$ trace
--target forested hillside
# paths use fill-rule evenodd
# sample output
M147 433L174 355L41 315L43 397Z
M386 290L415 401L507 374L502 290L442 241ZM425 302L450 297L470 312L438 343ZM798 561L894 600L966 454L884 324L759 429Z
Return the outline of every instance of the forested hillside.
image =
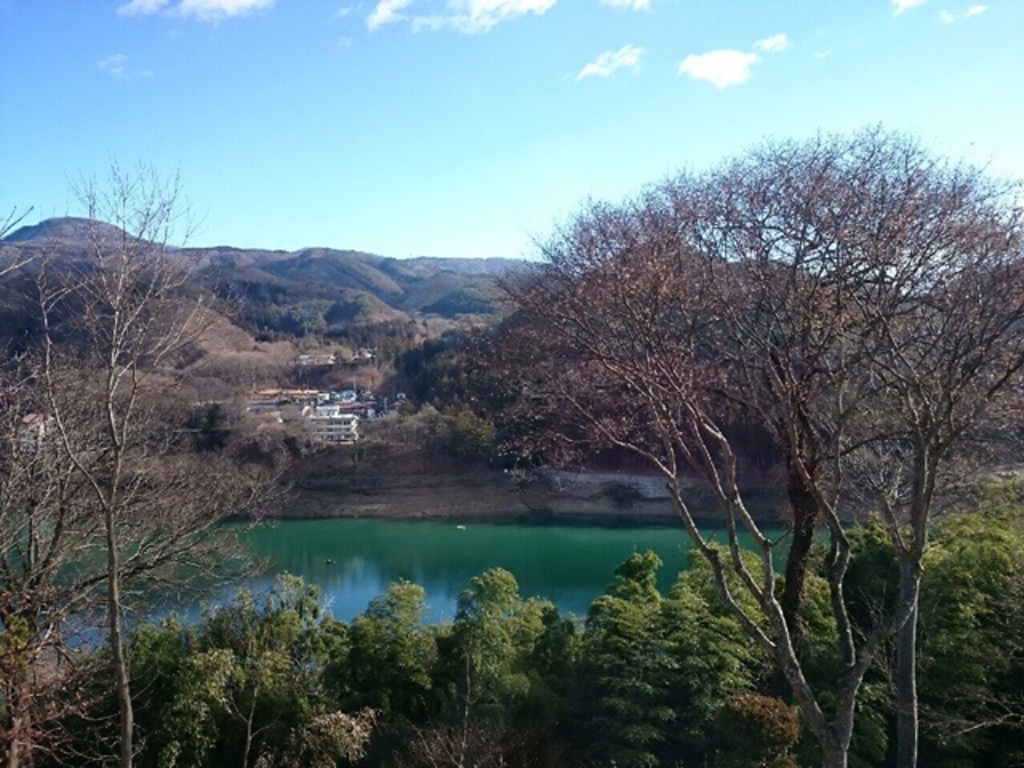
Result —
M401 323L417 317L434 317L452 320L474 316L493 316L499 311L496 278L522 268L522 261L503 259L449 259L430 257L395 259L357 251L316 248L287 252L221 246L205 248L182 247L173 252L190 269L190 278L198 288L209 290L223 302L223 311L246 330L266 339L282 336L340 337L351 327L385 323ZM19 228L0 241L0 262L10 262L32 256L70 263L82 259L84 243L100 234L113 242L124 235L117 227L84 219L58 218ZM7 294L0 311L10 307L15 300ZM23 312L10 313L12 322Z

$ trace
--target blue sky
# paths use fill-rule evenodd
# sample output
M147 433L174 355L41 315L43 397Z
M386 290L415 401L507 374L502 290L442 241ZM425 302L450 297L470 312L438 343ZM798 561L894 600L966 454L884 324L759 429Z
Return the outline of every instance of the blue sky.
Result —
M0 211L34 207L26 222L81 212L69 189L76 178L101 177L114 159L124 166L148 163L164 176L176 173L200 225L190 244L296 249L307 246L351 248L392 256L531 256L533 244L590 198L620 200L675 171L710 167L767 137L798 138L880 124L913 134L938 153L988 166L992 174L1024 178L1024 2L1018 0L540 0L0 0Z

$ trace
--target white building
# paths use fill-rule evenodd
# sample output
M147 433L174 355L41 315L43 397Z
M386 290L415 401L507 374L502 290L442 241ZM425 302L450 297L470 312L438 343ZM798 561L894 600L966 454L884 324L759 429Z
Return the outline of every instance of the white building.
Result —
M296 359L296 363L300 366L304 367L315 366L323 366L328 367L336 365L336 355L332 353L319 353L315 354L300 354Z
M349 443L358 441L358 416L353 413L342 411L338 404L324 404L312 408L308 408L304 411L309 429L314 436L327 442L338 443Z
M52 419L38 413L30 413L22 418L18 436L18 449L26 454L35 455L45 443L52 430Z

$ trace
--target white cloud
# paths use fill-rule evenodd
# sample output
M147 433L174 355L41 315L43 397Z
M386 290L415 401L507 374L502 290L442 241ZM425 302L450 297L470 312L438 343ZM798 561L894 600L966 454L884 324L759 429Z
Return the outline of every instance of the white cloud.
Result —
M924 4L927 0L890 0L893 7L893 15L897 16L913 8Z
M444 22L463 32L468 33L485 32L500 22L511 20L529 13L543 15L555 5L556 0L453 0L448 6L454 11Z
M146 78L152 77L152 73L148 70L130 70L127 66L128 60L128 56L124 54L114 54L104 58L97 62L97 68L116 79L123 80L128 80Z
M127 62L127 56L123 54L113 54L101 60L97 64L98 68L116 77L124 75L125 71L124 67Z
M678 73L696 80L709 82L721 89L746 82L750 76L752 66L761 59L757 54L735 50L722 49L699 55L689 55L679 64Z
M167 5L170 0L130 0L130 2L125 3L118 8L118 13L122 15L149 15L157 13Z
M608 77L616 71L623 68L630 68L634 73L639 71L641 59L645 53L645 49L635 46L627 45L616 51L605 51L594 61L584 66L575 79L579 81L590 76Z
M274 0L181 0L174 10L176 14L187 18L191 17L203 21L217 22L226 17L241 16L269 8L274 4Z
M411 4L412 0L380 0L372 13L367 20L367 27L371 30L375 30L384 25L397 22L402 20L406 17L401 12Z
M790 43L787 36L783 33L780 33L758 41L754 45L754 47L766 53L772 54L784 51L789 48Z
M170 15L206 22L216 23L228 17L242 16L271 7L275 0L179 0L172 6L170 0L130 0L118 7L118 13L125 15L151 15L165 11Z
M988 7L984 5L976 5L968 8L963 17L966 20L979 15L987 11ZM959 20L955 13L944 10L939 13L939 22L946 24L952 24Z
M617 9L645 11L650 9L651 5L650 0L600 0L601 5Z
M469 34L485 32L501 22L512 20L527 14L543 15L555 5L557 0L447 0L442 8L425 13L405 13L406 9L413 5L413 0L378 0L378 4L367 20L368 29L374 30L386 24L400 22L408 22L414 31L452 29Z

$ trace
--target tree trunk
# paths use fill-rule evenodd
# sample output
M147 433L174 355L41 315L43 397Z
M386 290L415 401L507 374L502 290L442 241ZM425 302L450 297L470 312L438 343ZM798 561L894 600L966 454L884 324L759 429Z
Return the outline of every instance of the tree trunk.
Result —
M822 768L847 768L848 764L848 748L844 748L837 744L833 740L829 739L821 741L822 757Z
M7 764L8 768L20 768L23 764L21 758L23 748L20 733L24 728L24 724L20 715L12 715L10 722L11 733L12 735L8 748L8 757Z
M785 675L796 705L803 709L808 730L812 733L821 750L821 768L847 768L849 750L855 714L855 699L840 696L832 722L818 706L814 692L804 676L800 663L794 652L784 650L784 645L792 649L786 636L780 637L774 656L777 666Z
M0 703L3 707L0 712L0 758L6 757L6 768L17 768L24 764L21 757L23 750L27 751L28 744L23 745L22 733L26 732L26 717L22 714L24 706L22 693L24 681L18 671L18 659L15 657L13 665L7 667L10 679L2 680L0 687ZM5 615L0 625L9 627L9 618ZM16 657L16 652L10 655Z
M792 539L785 570L785 580L780 598L780 603L793 645L798 654L802 638L802 629L799 614L802 602L810 552L814 540L815 526L817 519L817 508L812 494L796 471L791 469L788 477L787 490L793 518Z
M800 617L810 553L814 538L817 509L811 494L796 471L791 469L788 476L787 490L792 514L792 541L786 564L785 576L779 602L795 653L799 658L802 642L802 623ZM784 671L778 668L769 683L773 693L788 703L793 703L793 693Z
M916 768L918 747L918 701L916 679L916 649L921 567L915 558L905 556L900 563L900 604L912 606L907 619L899 628L897 634L896 704L897 714L897 768Z
M113 511L108 508L105 512L106 541L108 558L107 585L107 604L111 650L112 654L119 711L120 729L120 745L119 764L120 768L132 768L133 760L133 740L134 720L129 677L121 617L120 572Z

